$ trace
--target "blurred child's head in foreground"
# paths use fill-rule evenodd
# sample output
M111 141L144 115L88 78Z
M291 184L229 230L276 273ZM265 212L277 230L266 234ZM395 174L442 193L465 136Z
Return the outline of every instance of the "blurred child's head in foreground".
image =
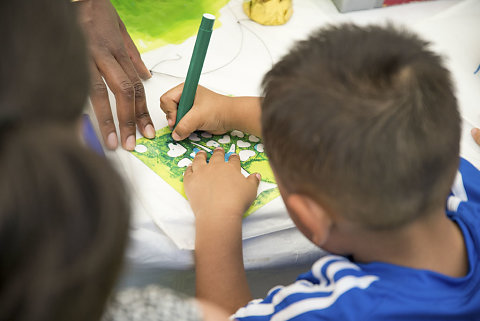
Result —
M85 44L76 20L70 1L44 0L17 0L0 2L0 31L2 42L2 57L0 64L0 224L0 320L44 321L51 320L98 320L102 314L104 305L118 275L126 245L129 216L127 198L120 179L106 161L86 148L79 140L78 122L88 94L88 73Z

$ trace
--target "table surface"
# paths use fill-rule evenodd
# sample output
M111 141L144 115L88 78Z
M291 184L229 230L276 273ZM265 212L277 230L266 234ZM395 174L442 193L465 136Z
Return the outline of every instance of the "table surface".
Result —
M433 48L446 57L447 64L452 72L456 86L464 124L461 146L463 156L470 160L478 167L480 163L479 150L469 135L469 128L480 125L479 112L474 103L480 99L480 74L474 74L480 63L480 43L475 38L474 30L480 30L480 0L441 0L415 3L344 14L340 14L330 0L293 0L294 14L286 25L275 27L265 27L250 21L241 9L242 0L231 0L220 12L221 26L214 31L200 84L218 92L235 95L259 95L259 85L263 75L288 49L296 40L303 39L313 30L328 24L352 22L362 25L371 23L384 24L388 21L411 28L433 43ZM126 257L130 265L143 268L156 268L178 270L191 270L193 266L194 219L187 202L141 162L123 149L106 153L123 175L131 189L134 216L131 231L131 243ZM311 244L295 229L287 214L282 202L279 197L244 220L244 259L247 270L268 269L309 264L321 255L322 251ZM166 126L165 116L159 107L159 97L167 90L183 81L195 38L193 37L178 45L168 45L144 54L143 58L148 67L155 66L153 77L144 83L149 108L156 129ZM114 96L110 94L111 104L115 106Z

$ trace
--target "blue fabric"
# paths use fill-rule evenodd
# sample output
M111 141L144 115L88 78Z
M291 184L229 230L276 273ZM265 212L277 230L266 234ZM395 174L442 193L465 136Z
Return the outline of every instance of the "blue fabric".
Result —
M245 307L238 310L234 317L242 321L267 320L385 320L393 321L400 320L480 320L480 266L479 262L480 244L480 172L468 162L462 159L460 163L459 172L450 197L455 199L451 203L455 210L447 209L447 215L459 225L463 233L468 254L469 264L469 272L465 277L457 278L449 277L432 271L415 269L377 262L366 264L356 264L343 257L331 255L325 256L315 263L310 271L300 276L294 284L273 289L264 300L254 300Z

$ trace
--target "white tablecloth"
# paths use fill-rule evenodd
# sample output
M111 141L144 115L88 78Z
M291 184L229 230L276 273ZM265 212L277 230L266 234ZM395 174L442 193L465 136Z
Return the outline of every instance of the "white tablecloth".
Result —
M329 0L294 0L294 15L285 26L265 27L250 21L241 9L242 0L233 0L220 11L222 26L214 31L200 83L205 86L218 92L236 95L259 95L259 85L263 75L288 49L296 40L305 38L312 30L327 24L346 22L383 24L388 21L404 25L419 32L423 37L433 42L433 48L446 57L448 66L456 83L464 125L464 134L462 138L462 154L476 165L480 165L480 151L470 137L469 130L473 125L480 126L479 108L475 105L480 101L480 72L474 74L480 64L480 43L478 33L480 29L480 0L440 0L341 14ZM132 267L177 270L192 270L193 262L194 218L186 201L166 183L131 154L120 149L106 154L116 164L132 191L133 222L131 232L131 244L127 254L128 264ZM308 265L322 254L321 250L312 245L295 229L286 212L282 202L279 197L244 221L244 259L247 270L270 269ZM192 37L180 45L169 45L142 55L148 67L155 66L153 78L145 82L148 106L156 129L166 126L165 116L159 107L159 98L165 91L183 81L195 39ZM116 102L111 94L112 107Z

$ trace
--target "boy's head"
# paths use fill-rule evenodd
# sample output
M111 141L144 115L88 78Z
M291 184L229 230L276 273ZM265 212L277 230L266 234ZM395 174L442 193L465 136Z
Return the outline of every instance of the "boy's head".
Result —
M385 230L399 227L441 208L446 200L458 163L460 131L460 119L449 73L442 65L440 58L428 49L428 43L410 33L391 27L343 25L320 30L304 41L299 42L265 77L263 83L265 97L262 104L262 124L265 147L275 173L287 192L307 195L329 211L370 230Z
M95 154L80 143L77 126L88 92L88 72L85 46L70 1L45 0L0 1L0 33L2 41L2 58L0 62L0 299L0 320L44 321L49 320L99 320L108 296L112 290L120 269L128 236L129 214L128 200L120 178L104 159Z

